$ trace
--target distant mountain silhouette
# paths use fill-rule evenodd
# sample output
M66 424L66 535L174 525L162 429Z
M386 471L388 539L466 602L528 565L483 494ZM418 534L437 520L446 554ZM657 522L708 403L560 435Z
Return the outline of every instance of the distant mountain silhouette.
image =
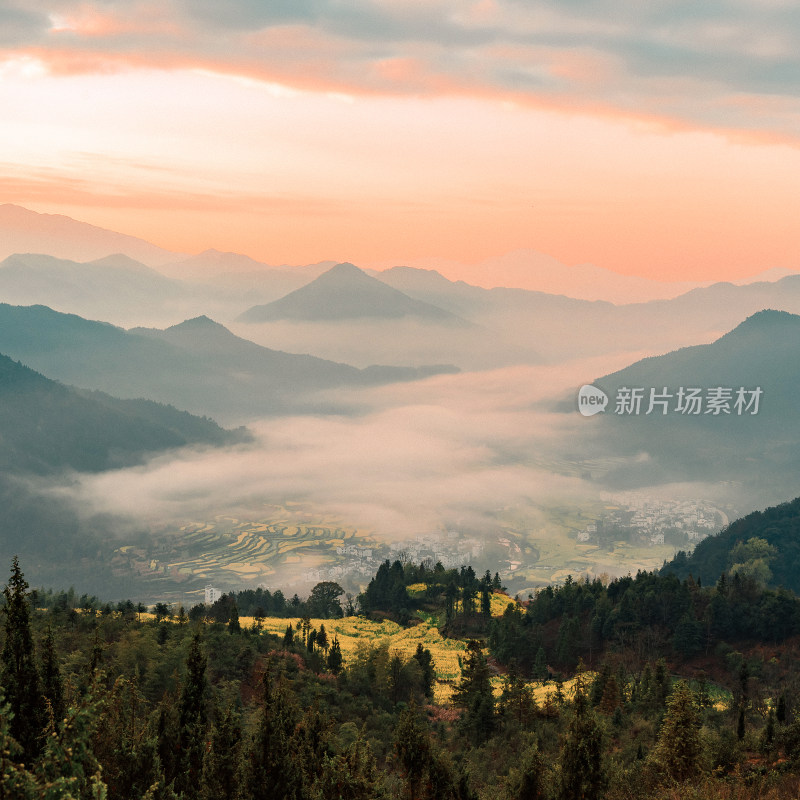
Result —
M177 260L179 255L159 247L139 238L119 233L78 221L63 215L41 214L13 204L1 204L0 209L0 260L14 253L45 252L58 258L85 261L101 258L113 253L123 253L150 266L155 266Z
M599 379L596 385L614 388L624 385L631 386L663 387L760 386L764 389L764 402L771 413L791 412L798 404L800 385L800 374L795 365L800 364L800 316L783 311L763 310L752 315L731 331L710 344L684 348L661 356L644 359L622 370Z
M467 324L449 312L431 304L414 299L374 278L352 264L346 262L338 264L309 283L280 299L264 305L255 306L242 314L238 320L244 322L260 322L280 320L325 321L341 321L367 318L394 319L413 317L438 322Z
M59 313L43 306L21 307L0 304L0 350L61 381L130 398L144 397L218 419L226 424L238 424L260 416L304 410L311 393L338 387L371 385L417 379L434 373L456 371L451 367L415 368L391 367L364 370L311 356L292 354L266 348L238 337L206 317L196 318L164 330L139 328L127 331L106 323L89 321L75 315Z
M80 262L39 254L13 254L0 263L0 297L6 302L17 305L44 304L59 310L91 316L112 315L119 312L132 315L138 308L141 315L154 307L168 307L184 298L191 292L191 288L165 276L124 254L114 254L91 262Z
M222 429L209 419L202 419L171 407L143 400L119 400L103 393L80 391L51 380L4 355L0 355L0 469L6 473L47 473L67 468L82 471L98 471L138 463L148 454L196 443L219 445L234 442L237 436Z
M194 279L219 281L226 284L241 283L246 280L253 281L253 286L267 284L270 289L285 286L284 294L301 287L335 265L336 261L326 261L302 266L272 265L257 260L243 254L232 252L223 252L213 248L161 267L163 273Z
M768 484L792 486L800 466L800 359L800 316L780 311L766 310L757 313L711 344L685 348L660 356L646 359L592 382L610 397L606 412L587 421L587 433L596 434L601 447L609 454L650 454L629 468L628 480L635 475L641 483L658 480L746 480L750 486ZM622 389L644 389L639 414L615 413ZM678 409L680 389L700 389L699 413L681 413ZM718 389L730 390L729 400L717 414L707 398ZM752 401L754 392L760 389L757 414L751 413L756 407L736 406L737 393L743 387L745 403ZM658 402L648 414L651 389L658 395L668 394L666 415Z

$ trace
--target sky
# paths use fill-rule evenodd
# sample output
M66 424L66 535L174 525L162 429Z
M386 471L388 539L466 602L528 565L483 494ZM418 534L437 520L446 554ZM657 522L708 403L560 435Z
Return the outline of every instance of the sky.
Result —
M656 0L644 4L618 0L424 0L88 0L0 0L0 199L42 212L64 214L189 254L212 248L241 252L271 264L345 260L371 267L438 259L468 266L528 248L570 265L590 263L624 274L670 280L735 279L773 268L800 269L800 237L796 236L796 188L800 183L800 11L793 0Z

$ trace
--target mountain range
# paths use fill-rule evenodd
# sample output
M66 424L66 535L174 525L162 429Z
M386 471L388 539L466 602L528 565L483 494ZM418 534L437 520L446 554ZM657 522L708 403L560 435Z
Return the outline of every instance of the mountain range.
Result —
M661 299L671 299L694 289L712 285L715 281L676 281L621 274L587 263L568 265L546 254L530 249L522 249L484 260L476 264L468 264L437 258L422 259L406 262L406 266L426 270L434 269L444 275L464 277L477 286L488 288L503 287L531 290L563 295L578 299L592 300L600 299L617 304L638 303ZM744 284L760 281L774 281L794 272L784 268L772 268L735 282Z
M128 331L106 323L87 320L76 315L59 313L43 306L19 307L0 303L0 350L56 379L88 389L96 389L129 398L144 397L211 417L225 424L240 424L259 417L314 408L313 393L340 387L366 386L417 379L442 372L454 372L454 367L440 366L415 368L377 367L362 369L306 355L297 355L268 349L238 337L207 317L196 318L164 330L140 328Z
M179 255L133 236L119 233L72 219L63 215L43 214L12 204L0 204L0 260L15 253L46 253L55 257L83 262L102 258L113 253L123 253L150 266L156 266L178 260Z

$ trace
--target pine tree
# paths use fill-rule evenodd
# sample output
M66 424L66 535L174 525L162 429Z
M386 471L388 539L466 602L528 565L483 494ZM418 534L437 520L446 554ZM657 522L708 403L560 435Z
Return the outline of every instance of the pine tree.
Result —
M473 640L467 643L466 657L462 665L462 674L461 683L456 688L453 694L453 702L466 709L466 713L462 719L463 723L474 742L479 745L488 739L494 728L494 700L489 668L479 642Z
M196 790L200 780L205 749L205 737L207 718L207 698L208 686L205 674L206 668L206 658L202 653L199 634L195 634L191 643L186 663L187 671L179 706L178 770L175 782L175 790L179 794L188 790Z
M326 630L324 624L321 624L318 632L316 638L316 645L327 654L329 642Z
M92 749L102 769L103 779L107 785L111 797L141 797L163 773L157 746L158 742L146 717L147 701L139 690L135 680L118 677L111 690L104 698L92 743Z
M326 758L316 789L319 800L380 800L386 796L385 791L379 780L374 756L362 730L356 739L339 755Z
M449 761L436 747L425 722L419 715L416 705L412 702L410 706L403 710L395 730L395 755L403 773L404 785L403 797L409 800L457 800L471 795L466 784L462 788L453 768Z
M322 774L326 759L330 758L333 754L331 746L331 735L332 723L330 717L320 712L318 703L304 712L295 730L292 734L292 747L294 761L298 764L301 771L302 787L301 797L306 797L313 794L313 787L318 781Z
M776 715L776 721L782 725L786 723L786 699L785 694L781 694L778 698L777 702Z
M329 650L326 662L328 669L332 674L337 675L341 672L343 660L341 651L341 647L338 638L335 635Z
M51 711L56 727L59 728L64 715L64 707L63 684L52 633L52 629L49 625L42 649L42 665L41 669L43 694L50 705Z
M600 709L603 714L607 716L613 715L615 711L620 708L621 700L621 695L616 677L612 673L606 682L600 704Z
M288 624L285 631L283 639L283 647L289 647L293 644L294 636L294 630L291 624Z
M516 662L512 662L504 682L500 703L501 710L505 717L515 720L519 725L527 725L534 719L538 707L533 693L521 677L516 666Z
M45 718L45 706L34 656L34 647L30 624L30 613L26 591L28 587L15 555L12 564L11 577L3 592L5 599L5 640L0 659L0 682L4 689L6 700L12 713L10 732L21 748L21 755L24 762L31 762L41 749Z
M698 776L701 769L703 754L702 740L700 734L701 719L691 690L685 681L679 681L668 701L667 711L659 735L658 740L648 760L649 764L656 774L672 781L682 782Z
M574 715L571 721L561 751L558 799L563 800L596 800L601 797L607 782L603 763L602 730L589 703L583 678L580 674L576 680L574 704Z
M418 643L414 657L421 667L425 696L429 699L433 700L435 677L435 664L430 650L423 647L421 643Z
M239 789L239 756L241 748L241 726L237 710L231 704L212 728L209 748L204 760L201 777L199 795L200 800L219 800L226 797L237 798Z
M672 681L665 660L662 658L657 661L654 677L653 693L658 707L663 707L666 703L667 698L670 694L672 690Z
M241 625L240 625L238 608L235 600L233 600L230 611L229 626L229 633L233 634L241 632Z
M512 767L505 782L504 800L543 800L547 796L545 782L546 767L544 758L537 745L536 740L532 739L523 751L517 766Z
M280 680L274 683L268 667L263 677L264 701L257 731L245 754L242 782L242 794L249 800L299 800L302 796L302 773L295 757L295 745L293 738L297 717L297 712Z
M492 581L490 572L487 570L480 582L479 588L480 594L480 613L487 623L491 617L491 605Z
M94 636L92 649L88 666L88 672L90 676L94 676L95 672L99 669L103 661L103 648L99 638L99 631L97 627L94 628Z

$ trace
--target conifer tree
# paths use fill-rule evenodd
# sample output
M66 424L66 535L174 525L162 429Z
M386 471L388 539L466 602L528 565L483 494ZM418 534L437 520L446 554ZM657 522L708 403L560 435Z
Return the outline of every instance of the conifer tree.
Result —
M435 664L430 650L422 647L422 643L418 643L414 657L421 667L425 696L429 699L433 699L435 678Z
M302 796L302 774L296 759L293 738L297 717L297 712L281 682L272 680L269 667L263 677L264 701L257 731L246 752L242 780L242 794L249 800L299 800Z
M404 784L403 797L407 800L458 800L472 796L464 780L462 787L450 762L435 745L425 722L420 716L416 706L413 702L401 714L395 732L395 754L403 772Z
M607 782L603 763L602 730L589 703L583 677L580 674L576 680L574 704L574 715L571 721L561 751L558 799L563 800L596 800L601 797Z
M600 709L603 714L607 716L613 715L615 711L620 708L621 700L621 695L616 676L612 674L609 677L605 685L600 705Z
M504 800L543 800L547 796L545 782L546 767L544 758L533 738L524 749L517 765L512 767L505 782Z
M163 773L157 746L158 742L145 715L146 701L135 681L119 676L104 700L94 733L92 748L102 769L103 779L108 787L110 797L141 797Z
M205 749L205 737L207 718L207 702L206 698L208 687L206 676L206 658L202 652L199 634L195 634L191 642L186 663L187 673L180 700L179 711L178 770L175 782L175 789L179 794L188 790L196 790L200 780Z
M103 660L103 648L99 638L99 630L95 626L93 644L88 667L89 677L94 676L94 673L101 667Z
M204 759L200 783L199 800L216 800L227 797L237 797L239 790L239 758L241 747L241 725L238 712L231 704L211 729L209 749Z
M238 608L235 599L234 599L231 605L229 623L229 633L233 634L241 632L241 625L240 625Z
M492 583L490 572L487 570L486 574L482 578L479 585L480 595L480 611L484 620L488 622L491 617L491 605Z
M329 650L326 663L329 670L332 674L337 675L341 672L343 660L341 651L341 647L338 638L335 635Z
M15 555L13 560L10 579L3 591L5 598L5 640L0 658L0 678L11 713L10 733L21 747L21 757L26 763L32 761L41 749L43 731L45 723L44 702L34 655L34 647L30 624L30 612L26 591L28 586Z
M42 650L42 666L41 670L43 695L50 704L51 711L56 727L60 728L64 713L63 683L53 638L52 628L48 627Z
M329 642L326 629L322 623L316 637L316 644L326 655L329 647Z
M468 732L475 743L480 744L487 740L494 728L494 699L489 668L479 642L473 640L467 643L467 654L462 666L462 681L453 693L453 702L465 708L466 713L462 719Z
M356 739L339 755L326 758L316 789L316 797L320 800L381 800L386 796L385 791L379 780L374 756L362 730Z
M515 720L519 725L529 724L534 718L537 711L537 703L531 690L524 681L519 673L516 662L512 662L504 682L500 703L503 714L508 718Z
M700 773L703 755L703 750L700 729L701 722L692 691L685 681L679 681L668 701L668 708L659 735L657 743L648 760L653 770L659 775L673 781L682 782L695 777Z
M283 639L283 647L289 647L293 644L294 636L294 630L291 624L288 624L285 631Z
M786 724L786 699L785 694L781 694L778 698L777 702L776 711L776 719L778 723L782 724Z

